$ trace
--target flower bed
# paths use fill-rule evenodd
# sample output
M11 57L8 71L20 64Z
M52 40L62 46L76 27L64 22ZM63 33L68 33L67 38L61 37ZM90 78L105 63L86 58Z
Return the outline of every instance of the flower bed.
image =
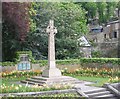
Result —
M63 74L70 74L84 76L91 76L104 77L112 77L115 76L113 77L117 76L120 77L120 71L115 69L105 68L97 69L99 68L81 68L83 67L77 69L73 72L68 71L68 69L66 68L63 70L62 71Z
M31 89L28 85L24 86L14 84L12 83L17 82L23 80L27 78L29 78L33 76L36 76L41 75L42 72L40 71L14 71L15 72L6 73L8 72L4 73L3 72L1 73L0 74L2 78L2 83L0 87L0 90L1 88L3 93L18 92L22 92L37 91L51 90L66 89L71 87L69 86L57 85L50 88L47 86L46 85L43 87L40 86L40 88L38 85L32 86L32 87ZM68 71L68 69L66 68L63 70L61 70L63 75L68 75L74 77L72 76L76 77L77 76L82 77L80 76L85 77L85 76L90 77L96 77L109 78L108 82L120 82L120 71L119 71L115 69L104 68L100 69L96 68L79 68L77 69L73 72Z
M63 70L62 71L63 75L67 75L71 76L69 75L74 76L81 76L85 77L83 76L87 77L85 76L90 77L100 77L109 78L108 82L112 83L115 82L120 82L120 71L115 69L105 68L97 69L99 68L81 68L77 69L73 72L68 71L68 69L66 68Z
M11 72L4 72L0 73L1 78L2 77L5 77L10 78L11 77L13 78L16 77L14 78L19 77L17 78L21 77L25 77L23 76L27 77L36 76L41 74L43 72L39 71L13 71Z
M45 84L42 86L38 86L37 84L35 85L30 85L26 84L25 86L21 85L11 84L12 85L3 84L0 86L1 92L2 93L14 93L18 92L16 93L21 92L35 92L42 91L55 90L69 89L71 88L71 85L69 84L63 85L65 84L55 84L50 87Z

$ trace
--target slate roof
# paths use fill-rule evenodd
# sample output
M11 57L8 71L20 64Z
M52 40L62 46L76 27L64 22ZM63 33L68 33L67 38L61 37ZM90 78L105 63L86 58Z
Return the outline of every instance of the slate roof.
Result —
M82 36L82 37L78 39L80 43L79 42L80 46L84 46L89 47L91 46L88 41L85 37L86 36Z

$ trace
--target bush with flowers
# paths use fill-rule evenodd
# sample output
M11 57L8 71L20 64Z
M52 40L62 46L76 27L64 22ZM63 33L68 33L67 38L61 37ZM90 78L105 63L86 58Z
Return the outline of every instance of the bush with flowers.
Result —
M42 72L40 71L13 71L11 72L4 72L0 73L0 76L5 78L6 77L10 78L9 77L15 78L13 77L24 77L22 76L28 77L40 75Z
M110 77L109 82L115 83L120 82L120 77L116 76L117 77Z
M66 67L63 71L62 69L62 74L65 75L71 75L82 76L97 77L104 77L107 78L105 77L112 79L108 81L111 82L120 82L120 71L116 69L106 68L100 68L102 69L94 68L87 68L79 67L81 68L77 69L73 72L70 72ZM119 79L116 78L117 76L118 78Z
M119 78L120 76L120 71L114 69L108 68L100 68L102 69L94 68L85 68L81 67L77 69L73 72L68 71L68 69L66 68L63 70L62 71L63 74L71 74L83 76L89 76L87 75L92 76L105 77L112 77L118 75Z
M38 86L37 84L33 85L27 85L29 84L24 85L26 86L13 84L9 85L3 83L0 87L1 91L1 93L9 93L24 92L33 92L42 91L55 90L70 89L72 86L69 84L54 84L51 86L49 86L45 84L42 86Z

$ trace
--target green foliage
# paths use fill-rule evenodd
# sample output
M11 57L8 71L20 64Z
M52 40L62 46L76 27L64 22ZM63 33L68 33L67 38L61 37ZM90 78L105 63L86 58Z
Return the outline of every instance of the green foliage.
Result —
M107 15L107 20L110 20L113 16L114 18L114 10L116 9L117 3L115 2L108 2L107 5L107 13L108 17Z
M65 75L69 74L70 75L84 76L95 77L108 77L108 78L112 77L116 77L116 76L120 78L120 72L118 70L107 68L100 68L102 69L96 68L87 68L81 67L77 69L73 72L68 71L68 70L66 67L63 71L62 69L62 74Z
M16 59L15 57L16 63L20 62L19 56L21 55L19 54L27 54L30 60L28 61L32 61L30 62L34 61L34 59L32 55L32 52L30 51L17 51L16 54Z
M27 34L29 31L33 31L35 26L35 25L31 18L33 11L31 7L32 7L30 2L22 2L24 3L16 2L7 3L9 2L3 2L2 5L2 61L16 61L14 60L15 54L15 52L19 50L23 50L23 48ZM31 14L29 13L30 11L31 13Z
M74 58L79 56L79 48L77 40L83 33L87 33L88 29L87 28L85 16L85 10L82 9L81 6L78 5L73 3L56 3L38 2L34 7L34 8L37 12L37 14L33 19L36 24L37 28L37 30L29 34L27 40L26 45L28 50L29 49L33 51L31 52L37 53L33 55L37 58L35 59L46 59L47 55L48 47L48 38L47 34L45 30L48 25L49 20L52 19L55 21L55 25L57 28L58 32L56 35L55 41L56 43L56 58L59 59L65 59Z
M97 4L94 2L88 2L85 4L85 8L88 12L88 18L95 18L96 17L97 9Z
M103 64L108 63L112 63L114 66L114 64L118 64L119 66L120 62L120 59L118 58L82 58L78 59L74 59L60 60L56 60L56 64L65 65L71 64L75 64L90 63L99 63ZM21 54L28 54L28 56L30 60L29 61L34 64L40 64L40 66L46 66L48 64L48 60L35 60L32 56L32 52L30 51L18 51L17 53L16 51L16 56L15 60L17 61L13 62L0 62L0 65L5 66L15 66L15 63L16 65L19 61L20 63L19 56ZM99 54L97 51L94 56L98 56Z
M93 82L94 83L89 86L91 86L100 87L104 85L105 83L109 82L109 78L107 77L101 77L89 76L91 77L87 76L83 76L75 75L71 75L71 76L80 80L85 81ZM68 74L68 76L69 76L69 75Z
M112 21L113 20L115 16L114 15L114 10L118 7L119 9L119 2L94 2L90 1L92 2L85 2L79 3L77 4L82 4L82 6L87 12L87 18L90 19L98 18L99 24L106 23L108 21ZM118 12L119 14L119 11Z
M106 13L106 9L107 3L105 2L98 2L97 4L98 8L99 18L99 23L105 23L107 19Z
M3 25L2 32L3 30L2 39L3 43L2 48L2 57L3 61L16 61L14 60L15 54L15 52L21 50L31 50L35 59L47 59L48 43L48 38L45 30L47 26L50 19L54 19L58 32L56 36L56 58L59 59L65 59L78 58L80 54L79 49L78 43L77 39L82 35L88 32L87 24L86 24L88 19L98 17L99 22L100 24L105 23L110 20L117 19L115 18L114 17L114 11L117 6L119 8L118 12L119 14L120 6L120 2L91 2L63 3L57 3L38 2L34 2L30 3L29 2L27 7L27 3L12 3L8 4L9 6L9 10L6 4L6 7L4 2L3 10L2 27ZM23 43L19 42L19 37L22 41L26 36L26 39ZM25 14L27 13L26 17L22 16L21 15ZM27 34L29 28L30 32L28 33ZM16 9L17 6L20 9ZM7 13L10 11L12 13ZM10 17L14 17L15 18L10 18Z
M36 85L38 84L29 86L26 84L25 86L21 85L11 84L11 85L3 83L0 87L2 89L2 93L13 93L28 92L35 92L46 91L55 90L59 90L70 89L71 87L71 86L67 84L68 85L64 85L60 84L62 85L58 84L60 85L56 84L55 86L55 84L50 87L46 85L46 84L42 86L40 86ZM12 79L18 81L20 80L18 79ZM11 79L10 82L12 82L13 83ZM7 80L6 78L5 80ZM4 82L4 79L3 80Z
M4 73L4 72L0 75L5 78L5 77L10 78L14 78L27 77L36 76L41 74L43 72L38 71L40 72L28 71L15 71L8 73Z
M48 62L47 60L33 60L32 63L35 64L40 64L41 68L43 66L47 66Z
M58 60L57 59L56 64L65 65L75 64L79 64L80 63L79 59L72 59L70 60Z
M93 51L91 54L93 58L97 57L101 57L101 52L99 51Z
M15 63L13 62L0 62L0 65L3 66L15 66Z
M81 58L80 61L80 63L107 63L118 64L119 66L120 62L120 59L118 58Z

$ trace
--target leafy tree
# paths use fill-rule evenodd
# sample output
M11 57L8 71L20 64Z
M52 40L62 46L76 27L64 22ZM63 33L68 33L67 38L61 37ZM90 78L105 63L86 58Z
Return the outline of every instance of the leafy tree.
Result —
M78 4L82 4L82 7L88 12L87 15L88 20L90 18L91 19L95 18L97 13L98 13L99 17L98 15L98 20L100 24L102 23L106 23L108 21L112 20L113 17L114 19L114 12L117 5L119 9L119 3L117 2L94 2L91 0L91 2L87 2L77 3ZM118 12L119 14L119 11Z
M85 4L85 8L88 12L88 17L91 18L95 18L96 16L97 10L97 6L95 2L88 2Z
M113 17L115 9L117 5L117 2L107 2L107 12L106 17L107 15L107 20L109 20Z
M118 17L120 17L120 0L117 5L118 11Z
M23 44L25 40L26 36L29 31L31 26L30 25L30 20L31 22L30 17L29 10L31 6L31 4L30 3L26 3L12 2L3 2L2 5L2 27L3 25L2 30L2 52L3 61L9 61L13 60L13 58L15 54L14 54L16 50L21 50Z
M97 4L98 8L99 18L99 23L105 23L107 19L107 18L106 14L107 10L106 8L107 4L106 2L98 2Z
M40 53L40 55L48 57L47 56L47 46L48 48L47 39L46 28L50 19L52 19L56 22L55 23L56 28L57 26L58 32L56 36L56 58L59 59L71 58L78 57L79 55L79 48L77 44L78 43L77 40L83 33L87 33L87 29L85 15L85 10L82 9L79 5L72 3L36 3L35 8L37 12L37 15L33 18L36 23L37 29L37 30L32 33L28 37L29 45L27 41L27 43L29 46L31 45L30 49L37 53ZM29 47L28 48L29 50Z

